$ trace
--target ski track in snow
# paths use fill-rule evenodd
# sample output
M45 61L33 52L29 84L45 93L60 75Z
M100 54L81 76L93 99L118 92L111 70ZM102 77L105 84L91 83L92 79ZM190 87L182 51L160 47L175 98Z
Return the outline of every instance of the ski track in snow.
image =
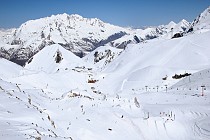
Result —
M181 38L170 39L166 38L159 38L141 43L128 45L125 50L114 48L108 45L99 47L95 50L83 58L76 57L72 52L68 51L58 44L47 46L35 55L32 60L23 67L21 67L0 57L0 140L9 140L13 139L18 140L29 139L34 140L63 140L67 139L72 140L117 140L115 139L125 140L210 140L210 55L209 40L210 32L205 28L205 32L188 34ZM192 75L176 79L172 78L175 74L180 75L187 72ZM114 44L118 43L125 39L131 38L127 35L123 39L115 40ZM82 17L75 15L74 17L84 21ZM179 26L172 22L167 26ZM108 35L101 33L105 39ZM31 21L26 24L34 23ZM62 16L66 18L67 14ZM98 56L95 55L97 50Z

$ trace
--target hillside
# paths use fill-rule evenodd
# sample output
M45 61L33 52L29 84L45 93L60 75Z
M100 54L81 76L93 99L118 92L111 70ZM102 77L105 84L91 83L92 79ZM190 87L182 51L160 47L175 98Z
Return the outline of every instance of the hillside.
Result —
M210 140L210 134L210 45L209 35L210 37L209 19L208 9L201 14L203 18L199 18L199 22L190 24L184 20L177 24L171 21L168 25L156 27L149 27L145 29L130 29L118 27L104 23L97 19L85 19L78 15L70 15L64 14L27 22L17 29L15 37L10 31L1 31L2 56L16 58L24 58L24 68L3 58L0 58L0 140L23 140L27 139L32 140L115 140L203 140ZM103 40L101 46L95 46L90 42L86 40L89 48L78 43L76 39L87 37L88 32L92 30L94 34L89 35L96 42ZM171 38L173 32L182 30L183 36ZM75 40L73 50L69 51L69 46L64 44L70 41ZM75 51L81 51L87 54L82 58L75 55ZM36 47L40 42L46 42L43 46ZM147 35L154 38L144 39ZM9 52L4 51L4 47L8 48ZM190 27L194 27L192 31L188 32ZM113 40L111 42L103 41L107 39ZM66 26L72 27L66 30ZM20 40L14 39L20 36ZM13 52L19 50L18 54ZM50 33L50 38L46 37ZM115 34L120 38L115 38Z
M77 66L79 67L80 65L82 66L84 65L82 60L71 52L65 49L61 46L59 44L55 44L53 45L47 46L44 48L34 56L26 63L25 68L29 70L38 71L43 71L49 73L53 73L57 71L62 71L66 70L70 68L73 68Z
M199 70L209 68L210 64L210 49L208 45L210 43L209 40L210 32L208 32L198 35L196 34L187 36L182 38L169 40L161 40L151 41L145 44L131 45L122 52L120 56L115 59L112 63L108 64L106 68L102 71L107 78L104 79L103 82L98 84L104 86L104 84L109 84L110 89L115 89L114 92L126 89L127 87L131 88L144 88L147 86L153 88L157 86L160 87L166 85L170 86L178 81L171 78L176 74L192 73L193 73ZM167 76L167 80L163 80L161 79ZM114 82L110 85L108 81ZM109 91L107 92L111 93L114 91Z

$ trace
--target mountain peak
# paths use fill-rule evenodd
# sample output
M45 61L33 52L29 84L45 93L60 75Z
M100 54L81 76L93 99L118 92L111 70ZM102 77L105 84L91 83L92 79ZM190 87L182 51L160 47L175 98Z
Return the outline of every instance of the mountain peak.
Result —
M176 23L174 21L170 21L168 25L175 25Z
M66 13L62 13L64 14L58 14L54 16L65 16L63 17L67 16L65 17L70 16Z
M210 29L210 6L202 12L196 19L192 22L191 27L193 27L194 31L205 32L205 31L209 31Z
M31 60L27 63L26 64L25 68L32 70L41 71L39 70L44 71L49 73L58 71L59 70L63 70L67 68L65 67L71 67L75 65L76 66L82 64L83 64L83 60L78 57L71 52L67 50L58 44L52 44L54 45L47 46L44 48L30 59ZM59 60L60 61L57 61L58 57L60 57ZM41 61L44 60L46 61Z
M168 25L166 25L166 28L170 29L175 27L177 25L174 21L171 21L171 23L170 21Z
M68 18L80 19L80 20L85 18L80 15L76 14L70 14L72 15L67 15Z
M77 14L72 14L70 15L66 13L61 14L53 15L47 18L53 19L55 18L56 19L61 19L65 20L74 19L83 19L83 17ZM44 17L44 19L45 19L45 18Z
M187 20L183 19L178 23L184 23L189 22Z
M176 25L183 27L185 27L186 28L190 26L190 24L187 20L183 19Z

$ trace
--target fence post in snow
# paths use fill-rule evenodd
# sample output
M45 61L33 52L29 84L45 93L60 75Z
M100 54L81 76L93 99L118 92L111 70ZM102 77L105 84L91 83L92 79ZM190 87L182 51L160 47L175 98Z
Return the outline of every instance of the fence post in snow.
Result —
M171 39L173 36L173 28L171 28Z
M205 85L202 85L201 88L202 88L202 92L201 96L204 96L204 91Z
M166 93L167 91L167 87L168 89L167 85L165 85L166 89Z
M155 86L157 87L157 93L158 91L159 86Z
M148 86L145 86L147 92L147 90Z

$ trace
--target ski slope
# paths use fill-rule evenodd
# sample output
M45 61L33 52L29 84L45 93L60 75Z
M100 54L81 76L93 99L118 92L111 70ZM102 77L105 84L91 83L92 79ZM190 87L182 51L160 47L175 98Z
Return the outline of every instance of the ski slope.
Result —
M82 59L74 55L57 44L46 47L36 54L31 61L23 68L4 59L0 61L2 67L1 71L0 88L0 110L1 114L0 119L0 139L63 139L93 140L100 139L142 139L140 140L167 139L194 140L201 139L208 140L210 137L210 112L209 108L210 102L209 96L210 92L210 69L208 39L210 32L191 35L178 39L162 40L154 40L150 42L136 45L130 45L124 50L118 50L107 46L99 48ZM182 74L186 71L192 73L192 76L176 80L171 78L175 73ZM94 55L97 50L100 55L106 55L100 61L94 64ZM111 57L107 57L105 50L110 50L113 57L111 63L103 64ZM56 63L55 58L59 49L62 58L60 62ZM204 96L201 95L203 83L205 85ZM97 80L91 84L88 80ZM167 75L167 80L161 80Z
M210 43L208 37L210 36L210 32L207 32L200 35L195 34L187 36L182 38L166 40L158 40L149 42L144 44L132 45L126 48L126 50L122 52L120 56L118 57L104 69L102 73L107 76L103 81L99 82L99 85L109 84L108 80L114 83L110 85L110 89L114 89L114 91L106 91L113 93L126 88L126 86L129 88L142 88L146 86L154 87L158 86L162 86L166 85L171 86L178 81L171 78L176 74L184 74L185 72L192 73L204 69L209 68L210 60L210 50L208 44ZM167 80L163 80L161 79L167 76Z
M131 44L123 49L118 49L109 44L97 48L82 59L78 57L58 44L49 44L28 60L24 68L0 57L0 140L22 140L26 139L35 140L101 140L129 140L210 140L210 53L209 40L210 32L207 25L204 30L195 30L191 33L186 34L182 37L173 39L165 38L158 38L136 44ZM200 27L209 24L207 18L198 18L200 22L192 27ZM201 17L208 16L208 10L205 10ZM176 25L171 22L169 28ZM75 19L81 19L81 17L76 16ZM176 73L179 77L174 79ZM187 76L184 74L191 74Z

